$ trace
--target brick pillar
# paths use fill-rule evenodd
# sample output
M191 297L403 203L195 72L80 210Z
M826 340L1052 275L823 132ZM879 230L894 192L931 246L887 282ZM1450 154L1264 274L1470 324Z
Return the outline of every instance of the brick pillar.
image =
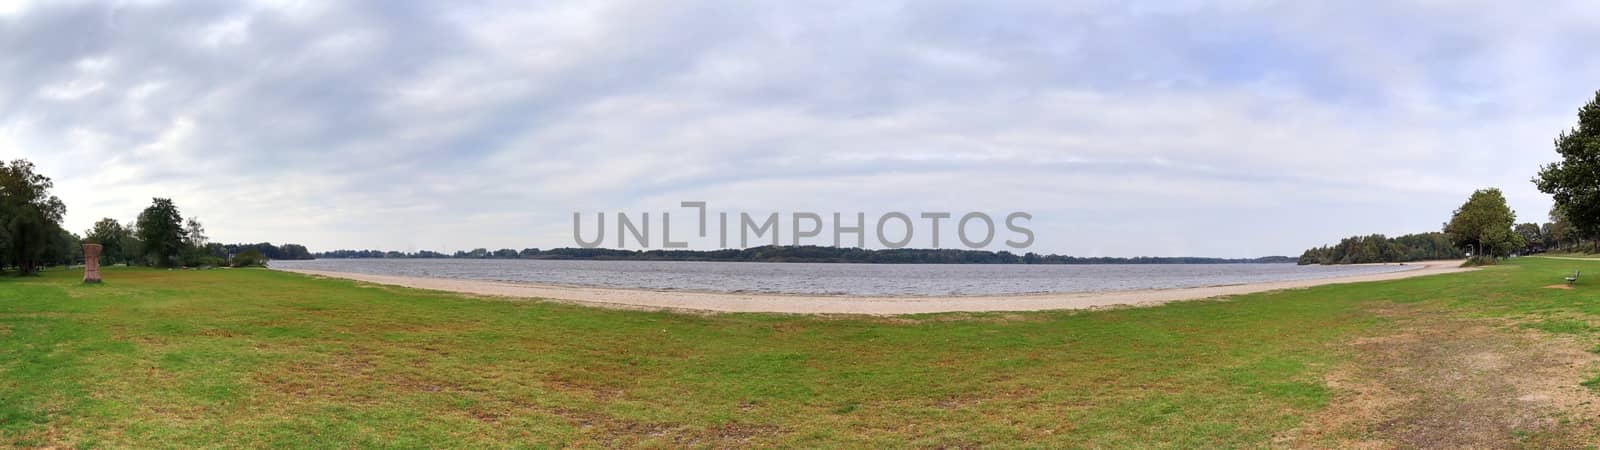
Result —
M83 244L83 250L85 265L83 283L100 283L101 279L98 260L103 247L99 244Z

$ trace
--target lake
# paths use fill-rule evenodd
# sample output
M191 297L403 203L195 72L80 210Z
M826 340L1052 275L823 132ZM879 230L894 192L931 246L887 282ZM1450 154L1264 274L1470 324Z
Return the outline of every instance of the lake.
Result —
M270 261L271 267L403 276L447 278L595 287L751 293L888 296L945 296L1112 291L1196 287L1324 278L1392 272L1407 269L1403 266L1300 266L1292 264L1033 265L927 265L717 262L428 259L322 259L305 261Z

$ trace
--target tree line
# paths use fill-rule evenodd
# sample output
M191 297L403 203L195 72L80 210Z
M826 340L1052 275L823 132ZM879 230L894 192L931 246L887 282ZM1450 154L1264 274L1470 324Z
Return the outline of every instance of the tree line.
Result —
M109 217L101 220L80 235L68 231L61 225L67 205L49 192L54 186L50 178L38 173L33 163L19 159L8 163L0 161L0 270L14 270L21 275L36 274L45 267L79 265L83 260L82 244L93 243L102 245L101 263L166 267L245 266L264 265L268 259L308 259L313 256L304 246L289 244L278 246L269 243L249 244L224 244L209 242L204 227L197 217L184 218L171 199L157 198L132 221L125 224Z
M1454 259L1471 256L1470 264L1491 264L1498 258L1527 252L1529 243L1513 229L1517 218L1499 189L1489 188L1474 191L1466 202L1454 211L1450 220L1442 225L1442 232L1437 232L1406 235L1391 239L1379 234L1346 238L1336 245L1308 249L1299 259L1299 264L1348 264L1405 262L1435 259Z
M1575 228L1571 224L1565 213L1557 206L1550 211L1549 221L1543 224L1529 223L1516 224L1513 231L1525 240L1525 254L1549 252L1577 252L1594 250L1597 240L1592 236L1584 236Z
M1517 223L1500 190L1491 188L1474 192L1443 227L1443 235L1454 249L1473 256L1471 263L1492 263L1498 258L1518 254L1531 254L1551 251L1600 252L1600 90L1578 110L1578 125L1559 133L1553 143L1560 160L1543 166L1531 180L1540 191L1552 196L1554 203L1547 223ZM1429 233L1426 239L1405 244L1378 235L1347 238L1337 246L1308 249L1300 258L1300 264L1336 264L1366 262L1389 262L1414 260L1413 252L1434 256L1442 256L1451 252L1438 249L1440 238Z
M1285 256L1239 259L1188 257L1145 257L1123 258L1099 257L1076 257L1051 254L1043 255L1031 252L1019 255L1005 251L996 252L976 250L938 249L884 249L880 250L846 247L808 246L763 246L740 249L700 250L624 250L599 248L509 249L492 250L481 248L447 254L431 251L406 252L369 250L338 250L314 254L319 258L429 258L595 260L757 262L862 263L913 264L1205 264L1228 263L1287 263L1295 260Z
M1550 251L1600 251L1600 91L1578 111L1578 126L1559 134L1553 143L1561 160L1543 166L1532 181L1540 191L1552 195L1554 203L1547 223L1518 222L1500 190L1492 188L1475 191L1444 225L1441 233L1427 233L1390 239L1377 235L1346 238L1337 245L1308 249L1299 259L1299 264L1337 264L1414 261L1421 259L1443 259L1471 255L1470 264L1492 264L1499 258L1519 254L1532 254Z
M306 247L295 244L274 245L270 243L240 244L223 244L209 241L203 225L197 217L184 218L176 205L169 198L153 198L150 206L143 210L135 220L125 225L112 218L103 218L84 234L83 242L102 244L102 263L171 267L260 266L273 259L311 259L312 255Z
M1448 259L1457 259L1465 257L1464 251L1456 246L1447 234L1440 232L1410 234L1390 238L1380 234L1344 238L1338 244L1308 249L1296 261L1301 265L1320 264L1324 265L1402 262Z

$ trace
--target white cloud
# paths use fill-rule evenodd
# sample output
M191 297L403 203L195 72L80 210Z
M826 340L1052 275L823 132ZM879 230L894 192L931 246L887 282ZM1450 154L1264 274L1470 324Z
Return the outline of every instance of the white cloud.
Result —
M17 16L27 10L32 2L29 0L0 0L0 18L4 18L8 16Z
M247 41L249 37L250 16L234 16L206 26L201 32L200 44L209 48L219 48L238 45Z
M39 92L40 96L47 99L68 101L80 99L103 90L106 86L105 82L96 80L89 80L79 79L45 86Z
M112 60L108 57L102 56L98 57L84 58L79 60L74 64L77 69L83 72L93 74L103 73L112 67Z

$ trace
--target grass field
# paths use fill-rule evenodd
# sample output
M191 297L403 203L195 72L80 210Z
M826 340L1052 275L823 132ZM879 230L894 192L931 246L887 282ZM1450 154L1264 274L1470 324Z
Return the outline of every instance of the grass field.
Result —
M103 285L79 285L80 272L54 271L40 277L0 277L0 444L25 447L241 447L352 448L620 446L955 447L988 446L1076 447L1451 446L1470 444L1541 447L1594 442L1593 394L1583 383L1600 385L1594 350L1600 332L1600 262L1523 258L1481 271L1375 283L1337 285L1135 309L1007 314L952 314L887 318L688 314L605 310L540 302L475 298L259 270L178 271L109 269ZM1547 288L1578 267L1596 275L1571 290Z

